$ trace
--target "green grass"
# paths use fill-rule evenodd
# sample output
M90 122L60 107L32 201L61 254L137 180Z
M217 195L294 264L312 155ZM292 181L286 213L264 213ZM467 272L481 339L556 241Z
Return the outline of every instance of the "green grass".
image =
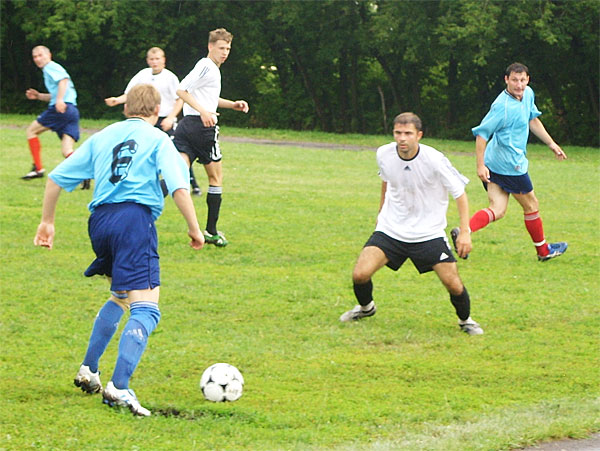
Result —
M55 250L36 249L31 243L40 217L44 180L20 181L31 165L23 128L32 117L3 116L0 122L1 267L0 356L0 449L136 449L319 450L323 449L506 450L552 438L585 436L600 429L599 375L599 281L598 149L566 147L569 161L558 163L544 146L530 147L531 172L549 240L568 240L570 250L558 259L540 265L523 223L520 207L512 200L506 218L473 235L474 249L468 261L459 261L460 274L471 294L473 317L483 325L486 335L473 338L460 333L447 294L433 274L420 276L409 262L397 274L384 268L374 278L378 315L355 324L339 324L338 315L354 305L350 276L355 259L374 226L380 186L373 152L223 142L225 184L220 226L232 244L223 250L211 246L196 253L187 246L186 227L171 200L157 223L161 258L161 321L131 382L142 404L154 411L152 418L142 419L103 406L98 396L84 395L71 384L84 353L94 316L109 294L106 281L81 275L93 257L86 230L90 192L62 193L57 212ZM203 400L198 384L203 369L218 361L235 364L247 380L243 397L235 403L215 404ZM467 186L472 212L488 204L475 172L473 143L423 139L444 151L459 170L473 181ZM347 136L266 131L253 137L353 144L356 140ZM58 138L47 132L41 138L46 169L61 162ZM103 382L109 381L117 353L118 334L101 361ZM363 137L359 144L377 147L391 137ZM194 199L201 223L205 223L205 197ZM107 123L82 120L82 128L99 129ZM222 134L242 136L250 131L222 128ZM456 206L450 202L449 225L457 223ZM205 178L199 166L195 170L206 192Z

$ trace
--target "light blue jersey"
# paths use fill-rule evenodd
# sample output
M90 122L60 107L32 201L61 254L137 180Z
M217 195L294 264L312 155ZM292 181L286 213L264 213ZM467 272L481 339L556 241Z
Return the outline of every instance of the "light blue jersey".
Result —
M84 180L93 178L95 182L93 199L88 207L92 213L99 204L133 202L149 207L155 221L163 211L164 201L160 185L159 174L164 179L170 194L181 188L189 189L189 169L170 139L165 133L139 118L131 118L124 121L112 124L88 139L68 158L62 162L49 174L50 178L62 188L69 192L73 190Z
M55 105L58 91L58 85L60 81L66 78L68 79L68 87L63 99L64 103L69 103L76 105L77 94L73 83L67 71L59 64L53 61L51 61L43 67L44 82L47 89L51 96L49 106Z
M525 90L521 101L517 100L505 90L496 98L487 114L479 126L472 128L473 136L482 136L487 142L484 159L485 165L493 172L503 175L522 175L528 172L528 161L526 157L526 149L529 133L529 122L542 114L535 104L535 96L533 91L528 85Z

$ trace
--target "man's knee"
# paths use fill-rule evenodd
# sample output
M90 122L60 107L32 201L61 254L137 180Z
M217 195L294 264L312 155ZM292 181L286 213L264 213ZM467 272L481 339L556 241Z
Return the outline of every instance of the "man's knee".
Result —
M357 284L363 284L368 282L371 278L374 272L364 266L360 265L356 265L353 270L352 277L353 282Z

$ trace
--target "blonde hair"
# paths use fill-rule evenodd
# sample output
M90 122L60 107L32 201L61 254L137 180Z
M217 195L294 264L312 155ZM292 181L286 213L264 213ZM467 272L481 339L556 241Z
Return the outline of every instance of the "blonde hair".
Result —
M209 38L208 42L209 44L217 42L218 40L222 40L231 43L232 39L233 39L233 35L224 28L219 28L209 32Z
M150 117L154 115L157 107L161 103L161 98L159 93L154 86L147 84L140 84L133 87L127 94L126 106L127 108L127 116L132 117L136 116L143 117Z
M165 52L159 47L151 47L147 52L146 58L147 57L148 57L152 54L161 54L164 58L165 56Z

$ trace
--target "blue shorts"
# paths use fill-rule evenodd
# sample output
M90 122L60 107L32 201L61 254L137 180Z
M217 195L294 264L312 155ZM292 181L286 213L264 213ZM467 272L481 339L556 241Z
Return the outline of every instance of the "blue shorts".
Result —
M124 291L150 289L160 285L159 255L157 251L158 243L155 225L149 208L140 204L126 202L113 204L102 204L95 209L88 221L88 231L96 258L84 272L85 276L102 275L112 277L111 291Z
M36 119L38 123L54 131L62 139L63 135L65 134L72 137L76 141L78 141L80 136L79 127L79 112L76 106L70 103L66 103L67 109L64 114L57 112L54 105L50 106L41 114Z
M392 270L397 271L407 259L411 260L418 271L422 274L433 270L433 266L439 263L448 263L457 262L450 249L446 238L437 238L423 242L409 243L400 241L390 237L384 233L379 231L375 231L368 240L364 247L373 246L382 250L388 260L387 266Z
M533 191L533 186L528 173L517 176L502 175L490 171L490 182L494 183L500 186L505 192L519 194L526 194ZM483 181L484 187L487 192L487 183Z

